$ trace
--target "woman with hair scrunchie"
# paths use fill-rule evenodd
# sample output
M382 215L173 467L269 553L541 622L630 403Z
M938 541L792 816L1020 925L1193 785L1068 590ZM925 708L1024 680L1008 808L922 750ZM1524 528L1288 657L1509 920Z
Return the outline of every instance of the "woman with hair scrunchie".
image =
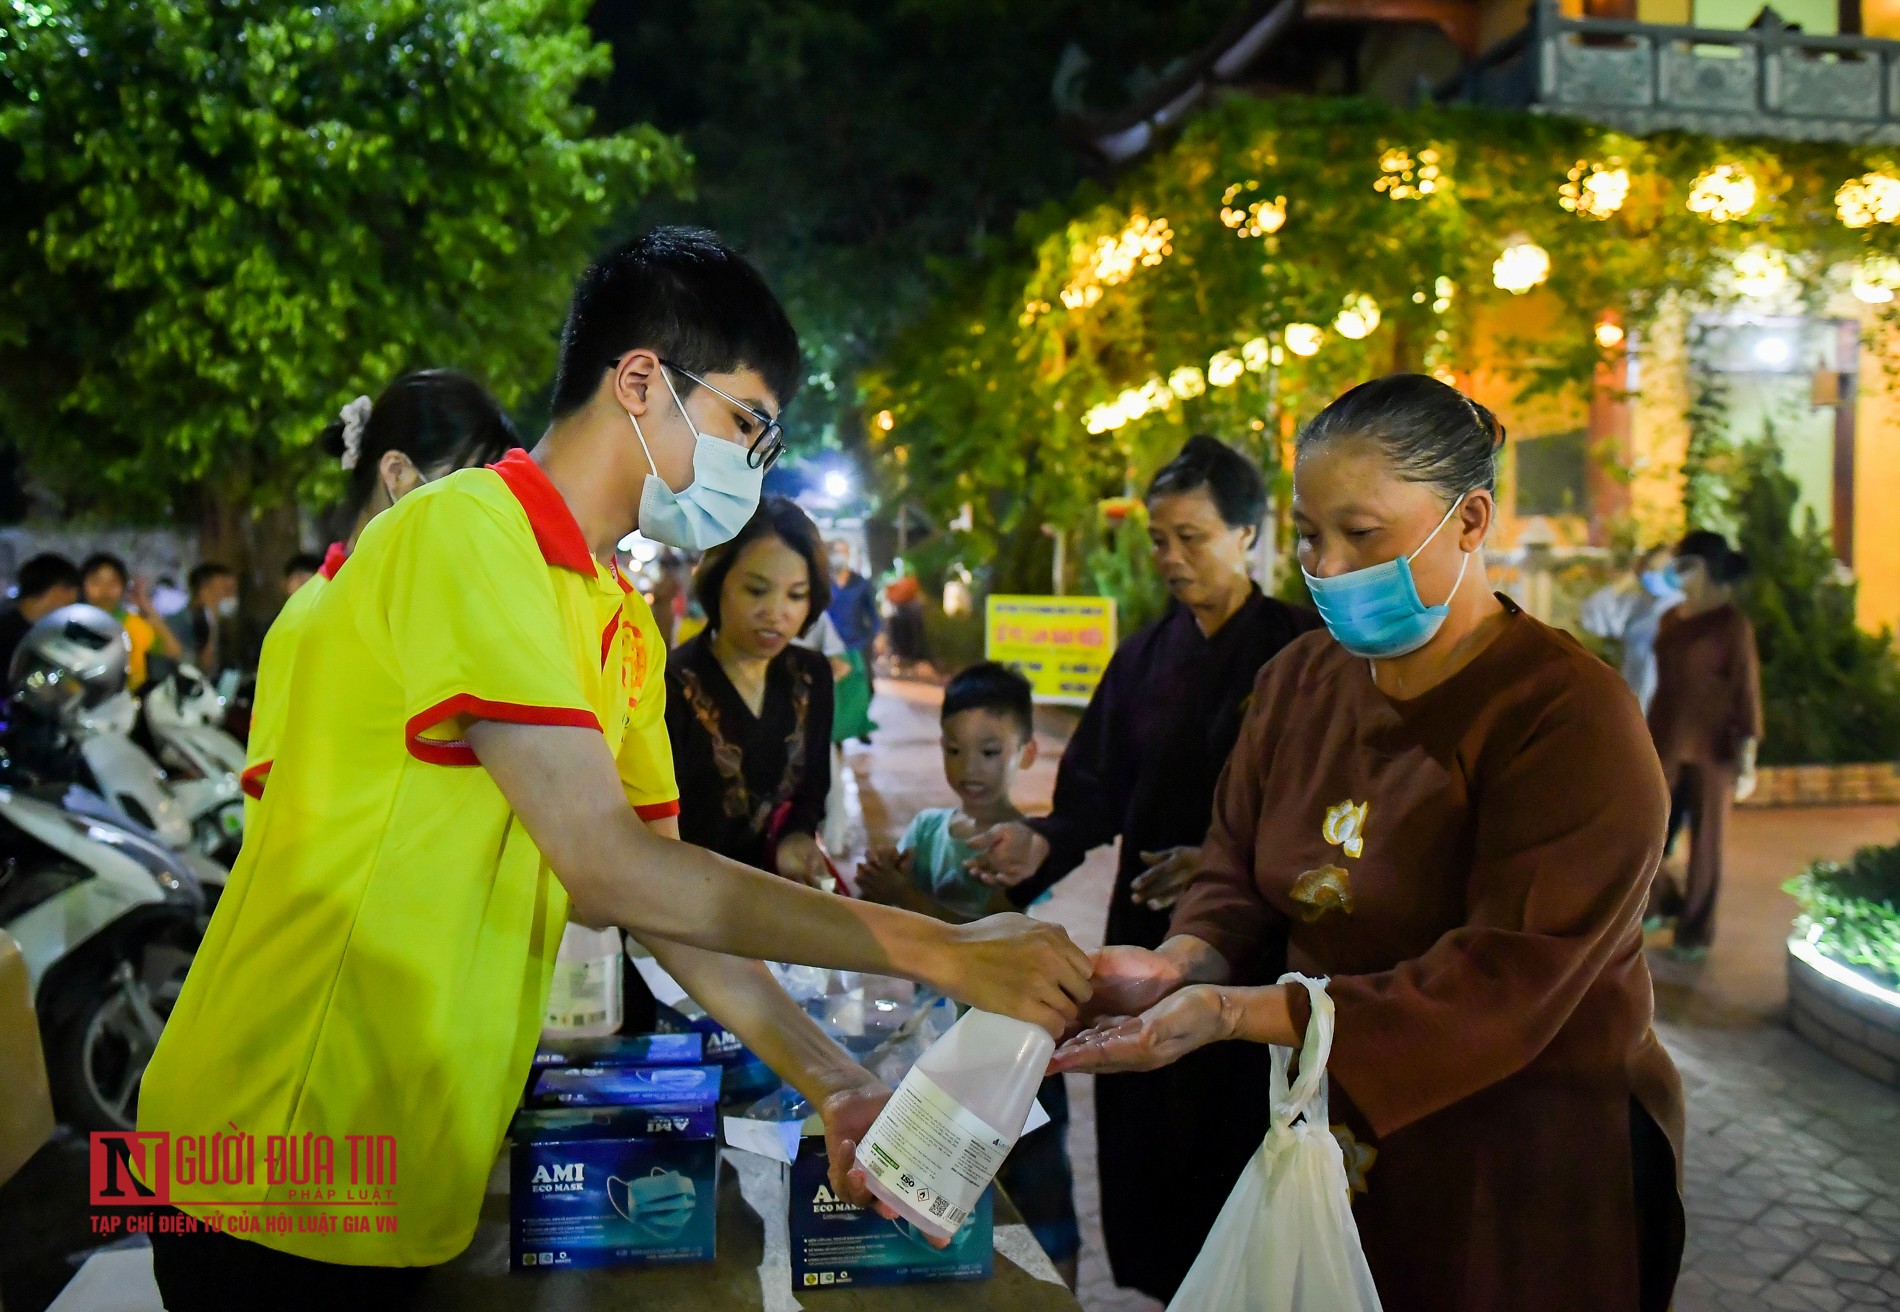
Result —
M1680 819L1686 819L1691 839L1685 878L1681 883L1667 866L1658 874L1650 905L1652 928L1674 919L1674 953L1691 961L1701 958L1712 940L1726 823L1732 802L1744 800L1756 789L1756 756L1762 725L1759 661L1752 625L1733 600L1734 585L1749 574L1749 561L1719 533L1702 529L1688 534L1677 547L1670 571L1686 600L1663 615L1655 637L1656 690L1647 719Z
M331 514L338 539L330 545L319 572L286 600L266 635L261 652L242 782L248 816L264 793L289 713L290 667L307 620L325 583L336 575L367 524L410 492L449 473L498 461L520 442L514 426L497 402L474 380L454 370L431 369L409 373L389 384L375 401L363 395L348 403L319 437L320 446L349 476L346 494Z

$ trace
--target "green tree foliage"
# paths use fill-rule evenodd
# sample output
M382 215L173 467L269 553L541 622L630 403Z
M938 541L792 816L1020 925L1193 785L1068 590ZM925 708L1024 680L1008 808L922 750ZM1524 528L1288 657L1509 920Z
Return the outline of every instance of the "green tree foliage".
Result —
M1797 483L1783 468L1778 446L1764 439L1739 449L1734 495L1740 549L1748 555L1754 572L1740 599L1755 629L1760 660L1765 723L1759 758L1765 763L1870 762L1900 758L1900 667L1891 633L1867 634L1855 621L1855 584L1840 573L1828 536L1819 529L1811 513L1796 518Z
M0 427L39 476L78 503L155 516L279 501L313 471L311 438L345 401L412 367L447 364L469 370L510 403L547 380L566 294L604 226L653 189L680 187L690 162L679 145L648 126L590 137L591 112L574 99L583 82L608 70L608 54L583 28L581 0L348 0L292 5L255 0L9 0L0 6L0 225Z
M1099 541L1086 558L1086 578L1095 594L1114 598L1117 603L1117 631L1129 635L1160 617L1170 599L1167 587L1155 567L1145 503L1131 498L1115 503L1120 513L1115 516L1103 515Z
M893 478L937 514L969 500L987 509L970 540L971 558L997 560L997 587L1023 585L1007 562L1040 522L1079 522L1098 500L1139 482L1196 430L1248 443L1270 468L1295 425L1353 382L1397 368L1464 370L1475 356L1508 364L1525 392L1586 385L1605 357L1592 328L1606 310L1641 330L1674 293L1734 297L1733 256L1755 243L1786 250L1797 285L1814 292L1836 262L1897 245L1892 224L1851 231L1835 220L1834 195L1842 181L1882 165L1878 150L1823 144L1741 145L1681 134L1638 140L1568 119L1461 109L1393 109L1362 101L1232 98L1195 118L1178 142L1104 191L1086 184L1068 201L1029 213L991 258L945 295L929 317L903 333L865 377L867 411L890 410L894 427L869 431ZM1493 262L1520 236L1547 251L1558 329L1528 341L1480 341L1481 311L1511 297L1493 284ZM1756 205L1736 220L1714 224L1685 205L1697 176L1723 163L1743 165L1758 189ZM1579 162L1628 172L1627 196L1601 220L1561 208L1561 189ZM1363 296L1379 310L1377 328L1356 339L1339 330L1340 311ZM1302 323L1321 331L1315 355L1288 350L1287 327ZM1131 400L1140 416L1103 421L1103 407Z
M788 303L812 361L814 382L797 402L794 453L861 436L854 373L877 354L1026 209L1073 190L1080 158L1058 124L1058 99L1080 108L1118 105L1147 87L1179 56L1196 49L1235 13L1233 0L1181 0L1163 5L1121 0L1064 0L1032 4L977 0L654 0L650 3L597 6L593 22L617 52L616 72L598 101L604 122L650 121L681 135L699 162L699 192L692 206L654 205L641 218L689 217L713 226L759 261Z

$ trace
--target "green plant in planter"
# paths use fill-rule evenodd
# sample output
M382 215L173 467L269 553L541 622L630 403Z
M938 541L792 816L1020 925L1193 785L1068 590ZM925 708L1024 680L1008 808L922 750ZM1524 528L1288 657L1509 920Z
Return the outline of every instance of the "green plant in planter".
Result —
M1802 914L1795 932L1806 935L1814 925L1821 928L1816 944L1828 957L1856 968L1887 986L1900 986L1900 845L1860 848L1846 864L1818 860L1782 887L1799 902Z

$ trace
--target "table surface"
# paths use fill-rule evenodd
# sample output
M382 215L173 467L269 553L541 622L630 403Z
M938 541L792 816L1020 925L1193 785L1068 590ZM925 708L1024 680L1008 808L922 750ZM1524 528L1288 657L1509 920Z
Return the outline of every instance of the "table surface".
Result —
M566 1312L584 1309L614 1309L618 1312L754 1312L762 1307L758 1269L764 1245L761 1219L742 1198L736 1170L723 1160L720 1168L717 1257L712 1264L510 1273L506 1159L492 1177L475 1237L463 1255L431 1275L421 1307L426 1312ZM795 1296L810 1312L852 1312L875 1308L883 1312L957 1312L984 1308L988 1312L1079 1312L1080 1306L1066 1288L1037 1279L998 1253L990 1280L862 1289L797 1290ZM996 1225L1021 1224L1019 1215L999 1190L996 1196Z

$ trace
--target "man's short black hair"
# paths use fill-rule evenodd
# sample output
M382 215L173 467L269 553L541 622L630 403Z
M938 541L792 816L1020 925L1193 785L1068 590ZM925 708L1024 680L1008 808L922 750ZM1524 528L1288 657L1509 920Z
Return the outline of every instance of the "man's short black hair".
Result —
M76 591L81 590L83 579L81 573L71 560L56 553L43 553L29 559L20 566L17 577L18 597L22 600L38 598L55 588L69 587Z
M1160 496L1186 494L1205 489L1228 528L1258 527L1264 518L1267 501L1266 483L1257 465L1243 453L1207 434L1193 435L1178 454L1155 474L1143 499L1149 502Z
M983 710L1012 720L1020 730L1024 744L1033 738L1033 696L1030 681L1019 672L997 662L985 661L968 667L951 679L945 689L941 712L941 722L946 722L955 715L970 710Z
M195 597L206 584L221 577L235 577L235 571L223 563L214 561L206 561L194 567L189 573L187 587L190 594Z
M323 564L323 557L309 552L301 552L291 555L283 568L283 577L286 579L298 573L313 575L321 571Z
M782 409L796 392L803 374L797 333L777 298L758 271L706 229L660 226L607 253L581 274L563 330L551 411L557 419L581 410L595 394L603 374L631 350L645 348L700 376L751 367L760 373ZM672 379L683 399L692 385L687 378Z

